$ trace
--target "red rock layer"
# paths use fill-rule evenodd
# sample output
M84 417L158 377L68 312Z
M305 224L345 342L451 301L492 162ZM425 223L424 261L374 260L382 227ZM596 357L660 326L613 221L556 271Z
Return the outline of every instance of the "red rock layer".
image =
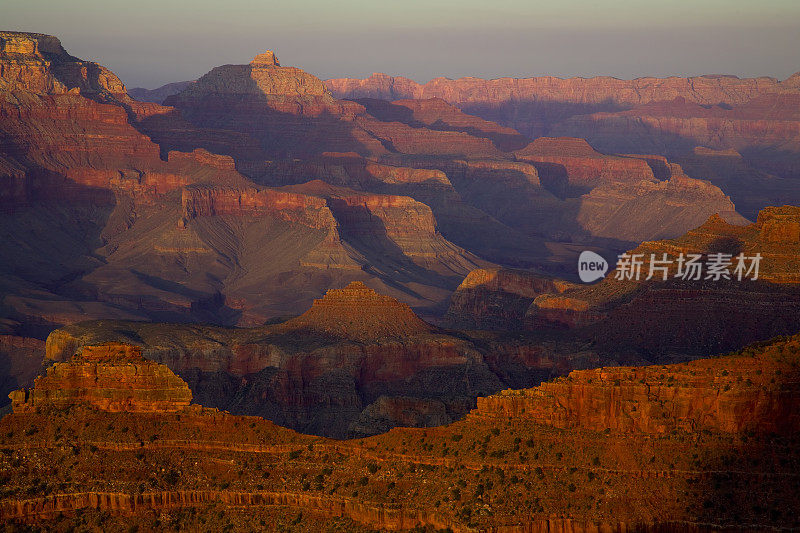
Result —
M470 416L528 418L539 423L561 428L581 428L596 431L612 431L665 434L677 430L690 432L719 431L734 433L750 432L791 435L800 430L800 391L797 380L797 357L800 352L800 337L795 337L780 346L714 359L706 359L679 365L639 367L614 367L570 372L568 377L545 383L535 389L504 392L498 395L478 399L478 407Z
M236 216L276 216L291 222L297 222L317 229L330 227L333 223L330 212L324 199L316 197L270 189L260 189L252 188L240 189L216 187L189 187L183 189L181 202L184 216L188 219L197 217L229 215Z
M90 519L105 530L179 522L183 528L216 529L252 530L254 523L271 530L288 524L313 531L325 527L324 518L349 517L358 524L336 524L357 531L359 526L383 529L446 528L466 533L478 530L532 533L686 532L791 529L797 526L797 501L798 362L800 336L755 346L728 357L654 367L618 367L584 371L535 389L490 396L466 419L440 428L398 429L369 439L334 441L298 434L254 417L240 417L195 405L176 412L110 412L73 405L67 410L13 413L0 420L0 460L5 488L0 498L0 518L17 528L27 525L56 529ZM105 361L110 354L105 350L94 355Z
M572 117L554 127L553 132L562 135L580 135L602 150L624 152L658 151L665 154L689 153L696 145L723 150L731 149L747 152L749 160L760 168L786 176L795 176L800 169L797 154L800 150L800 119L797 112L800 96L795 89L782 92L761 95L733 108L729 105L711 106L694 103L683 97L664 102L656 102L613 113L605 112Z
M0 32L0 89L12 91L23 91L44 94L63 94L68 92L73 94L106 92L125 96L126 90L121 81L111 72L98 64L79 60L67 54L56 37L42 34L19 32Z
M189 405L192 395L186 383L165 366L143 359L140 347L125 344L108 343L98 346L85 346L68 362L53 364L47 371L46 375L35 379L34 388L15 391L10 394L14 413L34 412L44 409L62 409L75 405L84 405L109 412L160 412L179 411Z
M539 171L552 173L559 169L565 171L570 185L584 185L607 181L630 181L653 180L654 176L650 167L645 160L603 155L594 150L584 139L574 138L554 138L542 137L535 140L521 150L514 153L518 159L540 165Z
M400 122L416 128L427 127L435 130L464 132L476 137L481 137L489 139L499 148L504 151L522 148L527 144L527 140L515 130L497 124L463 112L456 107L439 98L432 98L423 100L398 100L393 102L371 99L363 99L357 101L367 108L368 112L384 122Z

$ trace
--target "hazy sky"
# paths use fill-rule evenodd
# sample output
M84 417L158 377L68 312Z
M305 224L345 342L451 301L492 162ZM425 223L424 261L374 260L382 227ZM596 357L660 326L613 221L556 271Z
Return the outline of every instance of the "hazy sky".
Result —
M423 82L437 76L521 77L537 75L578 76L609 75L625 78L649 75L659 76L716 73L785 78L800 69L800 0L605 0L553 0L545 3L532 0L404 0L317 0L274 2L239 0L141 0L121 2L113 0L0 0L0 30L33 31L57 35L71 55L99 62L116 72L128 86L156 87L167 82L194 79L218 64L247 63L258 51L274 50L284 66L298 66L322 78L350 76L362 77L374 72L404 75Z

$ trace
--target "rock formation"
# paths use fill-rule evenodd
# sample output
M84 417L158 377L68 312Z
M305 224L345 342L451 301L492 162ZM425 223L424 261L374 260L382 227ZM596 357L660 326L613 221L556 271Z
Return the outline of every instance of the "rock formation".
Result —
M402 339L431 332L432 328L414 314L409 307L388 296L378 294L361 282L353 282L343 289L330 289L322 299L315 300L310 309L300 316L292 319L281 325L280 330L285 331L307 330L324 333L343 338L351 338L361 340L374 340L384 338L397 338Z
M437 234L435 217L427 206L386 189L389 196L351 191L337 201L337 214L353 222L345 236L328 203L330 195L295 193L262 188L237 172L238 159L197 145L210 138L213 149L235 146L243 153L259 153L258 143L244 134L193 127L172 108L139 103L128 98L121 83L101 67L69 56L54 37L5 31L0 52L0 115L7 117L0 126L0 196L3 200L3 240L9 244L3 255L5 314L18 324L34 323L42 329L94 317L213 321L224 323L259 324L273 316L300 312L332 284L384 275L387 289L417 306L440 302L468 271L483 263ZM271 104L257 104L270 113L281 107L274 124L280 134L296 116L284 113L291 99L308 99L340 111L344 108L326 93L319 80L298 69L283 67L268 53L241 68L223 67L185 90L187 102L199 94L260 95ZM370 163L364 173L376 172L375 183L397 181L427 181L432 172ZM160 134L175 126L185 152L170 150ZM327 137L324 128L308 123L306 133ZM412 292L395 289L397 282L421 284ZM366 273L362 267L371 262L375 273ZM308 106L299 115L317 113ZM313 174L294 184L314 180ZM443 175L431 179L447 183Z
M364 106L370 114L384 122L400 122L416 128L424 127L442 131L451 131L468 133L473 136L490 139L500 150L507 151L520 148L527 144L526 138L514 130L463 112L456 107L439 98L433 98L424 100L398 100L391 102L372 99L360 99L356 101Z
M45 362L64 361L83 346L112 341L141 344L143 356L170 368L188 382L198 403L239 414L258 415L301 431L340 438L381 432L400 424L429 425L458 419L474 406L475 397L509 387L530 386L555 375L596 363L596 354L569 343L556 347L515 339L450 335L421 320L407 305L371 289L359 281L340 289L332 289L301 315L281 323L249 329L237 329L112 321L90 322L55 331L48 337Z
M606 153L653 153L676 158L687 156L698 146L720 150L734 149L747 154L748 174L763 175L757 181L748 176L747 190L769 195L770 199L753 206L738 186L728 187L730 179L723 160L706 160L706 167L690 176L709 179L746 208L745 215L750 216L766 205L800 202L795 189L781 182L796 176L798 167L798 128L796 111L799 94L796 75L781 82L773 78L741 78L715 75L684 78L642 78L623 80L607 77L561 79L552 77L486 80L475 78L448 79L438 78L422 85L405 78L376 74L366 79L337 79L325 81L327 86L338 98L367 98L388 100L440 98L464 111L512 128L532 138L548 135L562 135L585 138L595 147ZM775 175L764 181L763 173Z
M48 368L46 376L36 378L33 389L18 390L11 393L12 407L15 413L35 412L50 409L65 409L74 405L82 405L110 412L167 412L183 410L190 403L192 395L187 384L165 366L143 359L140 347L116 343L107 343L95 346L83 346L78 353L67 362L55 364Z
M86 94L91 95L107 93L119 96L125 94L126 90L121 81L109 70L95 63L83 61L69 55L56 37L35 33L0 31L0 88L4 91L21 91L52 95L75 94Z
M578 104L596 104L635 105L668 100L681 96L692 102L715 105L719 103L742 104L764 92L777 93L796 86L792 77L782 83L774 78L759 78L741 79L734 76L702 76L687 78L674 77L662 78L643 77L632 80L623 80L607 77L561 79L549 76L517 79L501 78L490 80L475 78L448 79L437 78L425 84L419 84L406 78L388 76L384 74L375 74L363 80L343 78L327 80L326 85L335 96L342 98L376 98L386 100L440 98L461 107L464 103L499 104L512 99L522 102L539 100L568 102Z
M441 99L389 103L337 101L317 78L299 69L280 65L272 52L261 54L249 64L219 66L171 97L168 106L131 100L120 81L104 68L68 55L55 37L6 31L3 38L0 115L10 118L0 124L0 195L3 199L3 237L14 251L3 255L5 315L17 323L35 323L42 329L94 317L211 322L254 326L276 316L298 313L328 288L356 280L376 282L374 286L416 307L440 312L449 294L469 271L496 263L562 273L572 259L545 242L583 242L606 246L609 241L675 237L713 212L733 212L723 195L701 187L665 187L643 159L602 155L588 148L572 154L566 175L523 157L546 158L539 148L548 143L556 153L569 153L575 140L528 141L514 130L460 111ZM637 214L622 232L621 209Z
M336 441L298 434L254 417L236 416L195 405L176 411L111 411L92 407L90 390L67 407L51 404L48 409L16 411L0 420L0 439L3 491L0 495L0 519L13 527L72 527L88 521L105 529L182 524L183 528L245 530L257 523L266 530L287 527L316 530L332 525L353 531L449 528L454 531L499 530L514 532L689 531L747 528L757 530L797 528L796 506L798 405L797 372L800 341L796 336L756 345L736 354L684 364L582 371L538 388L485 397L467 419L438 428L398 429L367 439ZM94 364L115 368L135 351L116 344L109 362L109 346L101 347ZM381 403L371 414L388 411L393 407ZM420 404L407 399L394 405ZM30 396L39 397L39 383Z
M505 269L476 269L470 273L452 295L446 316L447 323L452 327L464 329L485 329L522 330L526 313L534 299L540 295L563 291L570 287L569 283L528 272Z
M569 327L592 325L589 334L598 341L618 349L629 345L653 354L690 353L696 350L719 351L734 349L747 343L793 332L798 328L798 295L800 244L798 229L798 207L769 207L761 211L756 222L745 226L733 225L714 215L703 225L674 240L645 242L628 254L641 254L644 261L643 273L639 279L617 279L617 271L613 270L597 285L577 287L559 294L541 295L535 299L527 313L528 326L534 328L560 325ZM746 257L761 256L757 281L745 276L740 282L734 274L715 282L706 279L694 280L675 279L678 255L701 254L706 262L710 253L742 254ZM673 261L665 281L658 277L646 281L652 253L659 259L666 253Z
M517 391L508 390L498 395L478 399L478 407L470 416L527 418L541 424L562 428L583 428L595 431L614 431L631 433L664 434L675 431L699 432L704 431L795 435L800 429L800 417L797 412L800 401L800 392L792 382L796 373L796 357L800 345L796 337L777 346L762 348L720 358L700 360L678 365L647 367L606 367L598 369L573 371L567 377L543 384L539 388Z
M647 181L655 178L652 170L645 160L604 155L593 149L583 138L558 138L540 137L515 153L516 158L534 163L540 174L546 174L551 179L556 179L555 173L560 169L564 172L569 186L576 187L591 185L599 181Z

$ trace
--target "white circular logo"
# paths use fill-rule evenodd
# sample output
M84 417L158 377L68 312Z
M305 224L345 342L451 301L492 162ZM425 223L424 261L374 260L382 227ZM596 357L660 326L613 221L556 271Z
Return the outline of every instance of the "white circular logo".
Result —
M578 266L578 271L581 281L585 283L590 283L599 279L603 278L608 270L608 263L603 257L591 251L584 251L579 255Z

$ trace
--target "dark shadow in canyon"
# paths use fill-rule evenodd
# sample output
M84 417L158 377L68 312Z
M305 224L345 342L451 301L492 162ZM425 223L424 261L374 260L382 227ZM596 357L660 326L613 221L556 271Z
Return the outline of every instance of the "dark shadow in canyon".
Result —
M800 382L800 368L788 372L776 371L769 386L776 388L780 399L764 419L755 420L739 434L727 435L712 434L704 431L695 439L712 441L716 438L723 444L718 447L707 447L702 455L694 459L698 469L704 473L688 479L690 486L700 497L695 501L686 501L687 511L693 513L698 523L713 523L733 527L748 527L751 531L762 527L796 529L800 526L800 518L787 510L800 508L800 437L797 431L797 413L792 411L793 399L796 404L797 387ZM758 350L750 346L747 351ZM787 353L784 357L797 357Z
M414 128L425 128L437 131L444 131L465 133L471 136L490 140L500 151L507 152L521 149L529 143L530 139L520 135L502 133L482 130L476 127L467 127L450 124L440 119L432 122L424 122L414 118L414 111L407 107L384 100L366 98L352 100L364 106L369 114L384 122L399 122Z
M586 104L553 100L514 100L500 103L472 102L455 103L462 111L499 124L513 128L522 134L532 139L539 137L553 135L551 130L554 125L571 117L601 112L613 113L630 109L630 106L622 106L609 100L597 103Z

